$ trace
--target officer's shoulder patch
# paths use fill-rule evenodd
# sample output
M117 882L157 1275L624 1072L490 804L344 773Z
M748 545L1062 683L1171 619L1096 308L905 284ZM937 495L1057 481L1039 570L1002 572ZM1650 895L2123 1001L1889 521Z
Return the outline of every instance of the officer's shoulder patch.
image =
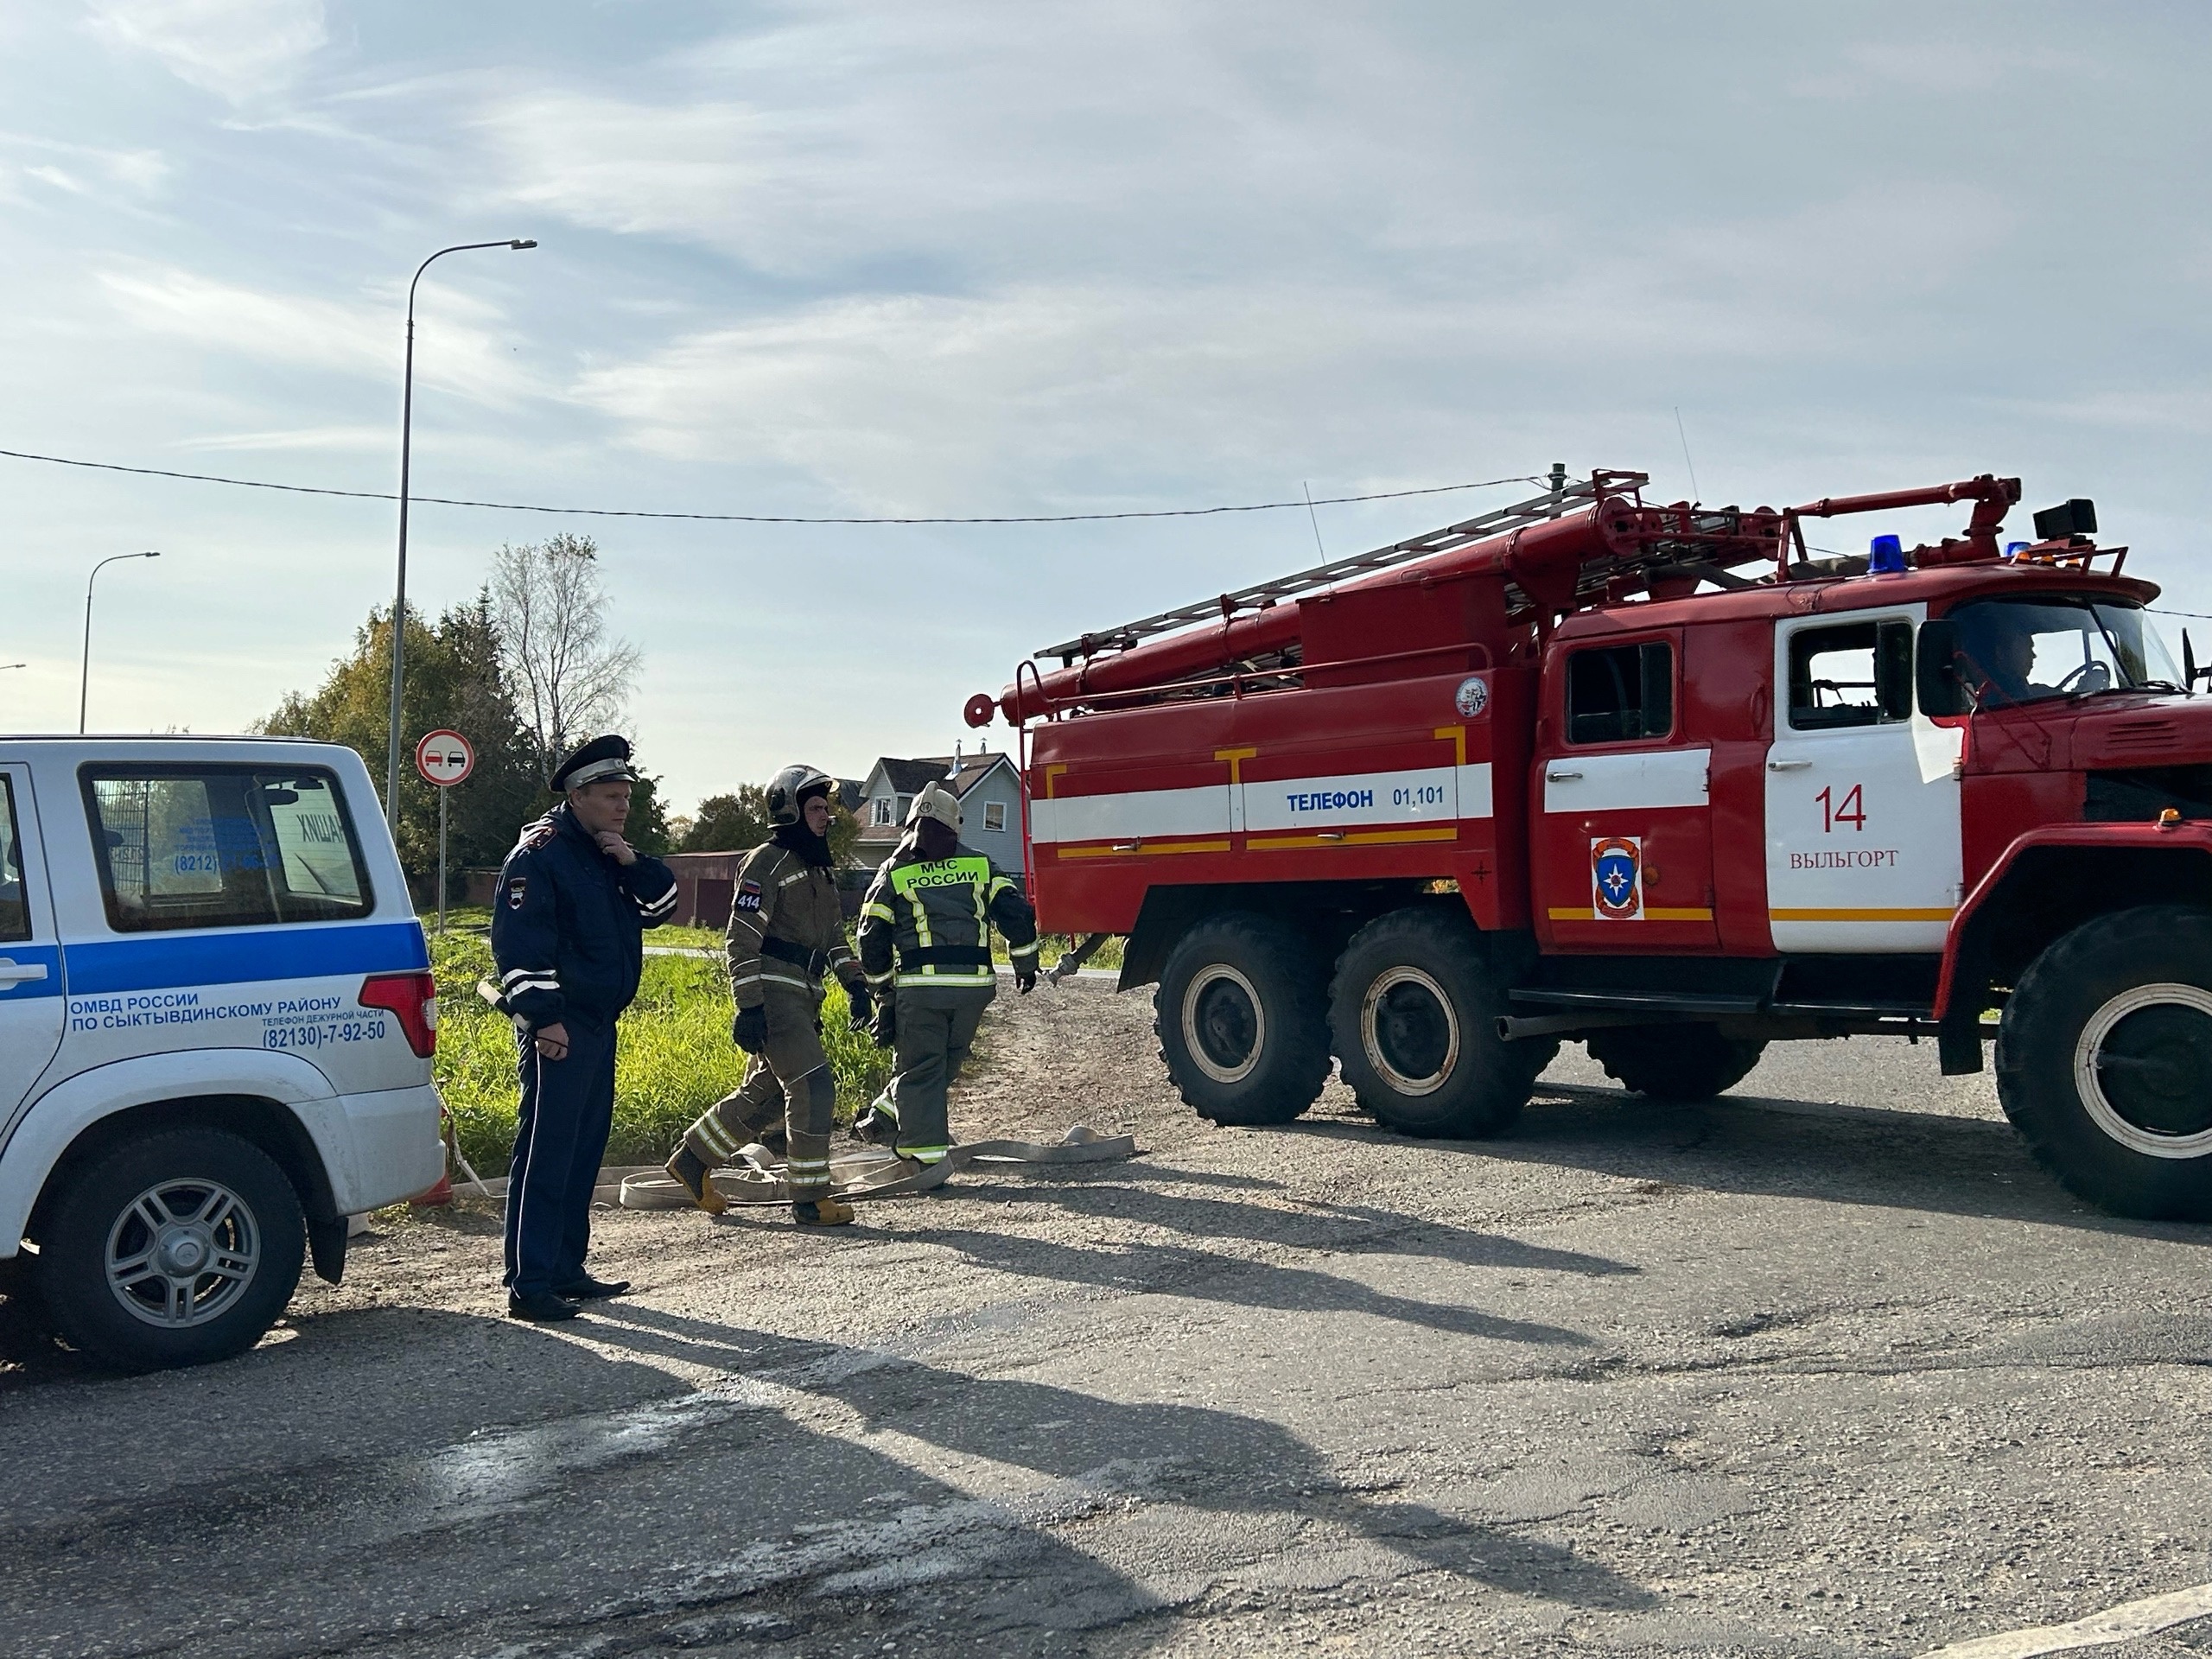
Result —
M525 902L528 879L519 874L510 877L507 885L507 905L510 909L518 911L523 907Z
M737 909L756 912L761 909L763 901L763 890L759 881L744 880L740 882L734 901Z
M550 843L558 836L558 828L549 819L540 819L524 827L518 843L517 850L534 850Z

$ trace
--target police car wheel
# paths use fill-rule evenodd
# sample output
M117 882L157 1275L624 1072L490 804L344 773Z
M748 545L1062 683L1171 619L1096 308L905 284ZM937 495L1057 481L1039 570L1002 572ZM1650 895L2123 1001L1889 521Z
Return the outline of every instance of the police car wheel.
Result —
M1200 1116L1224 1125L1255 1126L1290 1122L1310 1106L1328 1078L1329 1059L1320 962L1310 944L1287 924L1259 914L1238 913L1203 920L1185 934L1167 958L1155 1000L1155 1030L1166 1065L1182 1097Z
M232 1357L252 1346L276 1320L297 1286L304 1255L305 1227L298 1200L286 1175L265 1153L237 1135L213 1129L179 1129L120 1144L73 1172L43 1207L37 1234L39 1291L60 1332L73 1346L113 1368L142 1371Z
M1656 1100L1687 1103L1711 1100L1737 1084L1754 1069L1764 1052L1765 1042L1729 1039L1711 1024L1619 1027L1593 1033L1585 1040L1587 1052L1620 1087Z
M1395 911L1368 923L1353 936L1337 963L1330 990L1330 1020L1336 1055L1360 1103L1392 1129L1422 1136L1478 1137L1503 1133L1512 1125L1555 1044L1506 1042L1497 1034L1497 1018L1506 1010L1503 992L1487 966L1483 939L1471 921L1440 906Z
M2212 1220L2212 912L2190 906L2149 906L2094 918L2049 946L2022 975L2003 1011L1995 1052L1999 1103L2043 1166L2069 1192L2114 1215L2145 1219Z

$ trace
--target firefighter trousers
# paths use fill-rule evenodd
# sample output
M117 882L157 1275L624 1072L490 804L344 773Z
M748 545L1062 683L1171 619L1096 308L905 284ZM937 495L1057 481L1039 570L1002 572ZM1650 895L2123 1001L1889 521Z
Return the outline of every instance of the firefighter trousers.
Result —
M765 989L765 1012L767 1031L764 1052L752 1055L739 1088L713 1105L686 1130L683 1143L711 1169L731 1162L741 1149L782 1119L786 1131L785 1178L794 1203L827 1197L830 1187L829 1155L836 1088L820 1034L821 991L804 993L772 984Z
M895 1148L899 1154L925 1164L941 1162L949 1147L948 1093L971 1049L983 1011L996 994L994 983L965 988L899 988L895 993L894 1077L879 1103L898 1122Z

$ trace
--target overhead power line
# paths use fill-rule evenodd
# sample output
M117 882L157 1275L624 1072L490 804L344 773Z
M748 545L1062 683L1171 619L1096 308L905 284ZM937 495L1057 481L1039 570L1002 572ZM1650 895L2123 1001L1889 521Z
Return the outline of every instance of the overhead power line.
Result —
M1060 514L877 517L779 515L575 507L433 497L410 493L412 503L562 516L785 524L893 525L1049 524L1211 516L1377 501L1492 487L1511 483L1546 483L1543 478L1516 476L1492 480L1370 493L1202 507ZM0 448L0 456L63 467L300 494L397 502L397 493L341 489L130 466Z

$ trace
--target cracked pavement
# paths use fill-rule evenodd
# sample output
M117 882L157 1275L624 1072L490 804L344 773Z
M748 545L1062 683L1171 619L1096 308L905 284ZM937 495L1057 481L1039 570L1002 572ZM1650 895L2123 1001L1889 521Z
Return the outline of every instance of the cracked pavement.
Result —
M10 1652L27 1656L368 1656L1368 1653L1911 1655L1989 1632L2057 1622L2210 1579L2212 1338L2204 1229L2120 1223L2088 1212L2043 1178L1996 1111L1987 1078L1940 1078L1932 1049L1873 1040L1782 1046L1721 1103L1661 1108L1621 1095L1570 1048L1508 1140L1422 1143L1379 1132L1338 1087L1282 1130L1217 1131L1176 1103L1151 1052L1148 998L1080 982L995 1008L983 1073L955 1099L955 1131L1052 1139L1071 1121L1138 1131L1138 1160L1046 1174L968 1174L934 1197L870 1204L848 1231L799 1236L776 1214L602 1213L596 1266L638 1281L636 1294L552 1331L498 1318L496 1217L481 1203L381 1225L357 1245L344 1287L304 1287L286 1325L241 1361L150 1378L102 1377L14 1323L0 1375L0 1585ZM2131 1659L2212 1649L2209 1619L2100 1650Z

